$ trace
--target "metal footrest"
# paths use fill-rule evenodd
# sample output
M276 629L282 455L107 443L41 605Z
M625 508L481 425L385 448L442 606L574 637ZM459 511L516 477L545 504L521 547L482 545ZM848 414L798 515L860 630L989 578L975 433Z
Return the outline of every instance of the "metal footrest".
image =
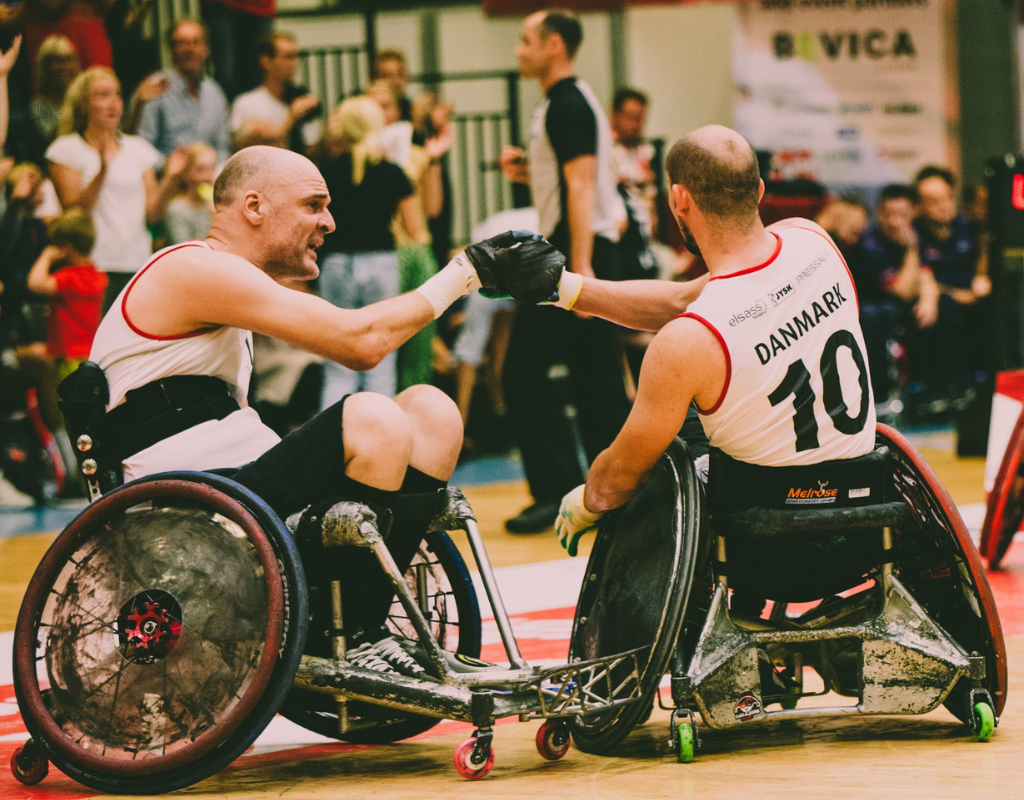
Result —
M537 691L538 709L529 716L537 718L568 717L592 713L626 705L640 698L640 667L638 655L650 649L646 647L611 656L549 668L539 673L535 679L521 689Z

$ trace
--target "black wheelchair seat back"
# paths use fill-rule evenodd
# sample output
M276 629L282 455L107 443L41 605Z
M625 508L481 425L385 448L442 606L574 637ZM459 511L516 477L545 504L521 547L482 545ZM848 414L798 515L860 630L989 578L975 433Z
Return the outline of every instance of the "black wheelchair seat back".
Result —
M108 453L102 430L106 414L106 406L109 401L109 387L105 374L99 364L86 360L70 375L61 381L57 389L59 397L58 405L64 416L66 428L74 445L76 458L89 489L90 498L93 499L123 484L123 474L120 460Z
M881 530L898 525L907 510L894 488L892 460L887 449L882 447L860 458L789 467L767 467L738 461L715 449L711 450L707 499L714 533L725 538L727 558L716 561L717 573L728 577L731 588L752 592L772 600L804 602L836 594L861 583L869 571L892 560Z

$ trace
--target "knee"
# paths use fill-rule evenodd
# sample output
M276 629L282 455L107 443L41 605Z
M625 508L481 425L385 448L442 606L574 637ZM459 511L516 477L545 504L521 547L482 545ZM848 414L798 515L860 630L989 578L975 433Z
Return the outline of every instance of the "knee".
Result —
M400 393L395 400L419 433L426 433L442 442L457 440L461 442L463 427L462 417L455 402L443 392L435 387L427 385L415 385Z
M381 455L394 456L408 460L412 447L412 426L408 417L401 407L392 399L380 394L369 392L362 392L348 397L345 402L342 426L346 460L359 455Z

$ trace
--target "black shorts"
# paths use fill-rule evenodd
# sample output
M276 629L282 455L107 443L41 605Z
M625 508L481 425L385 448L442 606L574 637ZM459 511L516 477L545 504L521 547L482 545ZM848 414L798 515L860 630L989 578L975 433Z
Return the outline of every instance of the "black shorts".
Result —
M255 460L241 467L229 477L250 489L267 503L283 519L313 503L345 495L345 457L342 432L343 399L315 416L298 429L287 435L277 444Z

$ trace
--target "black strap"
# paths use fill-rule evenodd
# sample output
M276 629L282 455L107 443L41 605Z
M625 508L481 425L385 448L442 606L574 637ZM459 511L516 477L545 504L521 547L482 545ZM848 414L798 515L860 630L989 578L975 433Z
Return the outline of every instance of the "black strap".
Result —
M208 376L171 376L127 392L125 402L107 413L102 421L102 438L111 457L121 461L159 442L204 422L224 418L240 408L226 381Z

